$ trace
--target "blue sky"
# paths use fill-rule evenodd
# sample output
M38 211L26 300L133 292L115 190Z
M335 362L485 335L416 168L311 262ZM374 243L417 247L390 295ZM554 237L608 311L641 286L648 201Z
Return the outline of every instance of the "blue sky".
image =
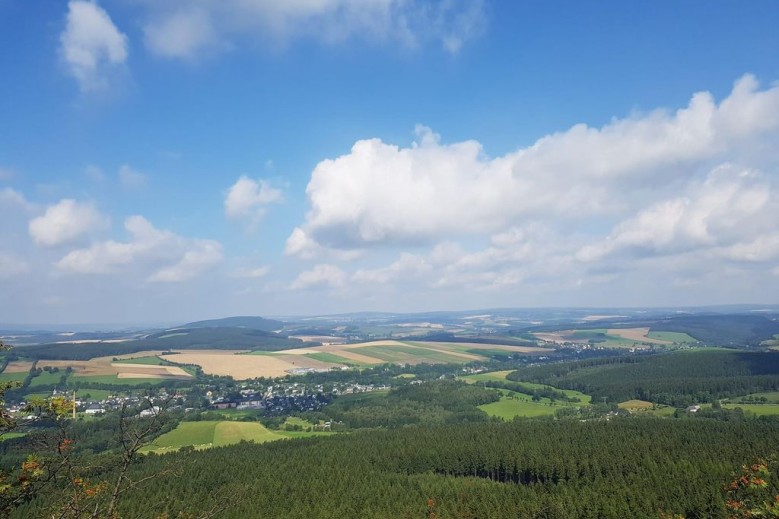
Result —
M552 2L375 0L199 0L160 2L149 0L0 1L0 237L0 323L115 323L170 322L239 314L276 315L371 310L408 311L506 306L637 306L775 302L779 287L779 32L779 6L774 2Z

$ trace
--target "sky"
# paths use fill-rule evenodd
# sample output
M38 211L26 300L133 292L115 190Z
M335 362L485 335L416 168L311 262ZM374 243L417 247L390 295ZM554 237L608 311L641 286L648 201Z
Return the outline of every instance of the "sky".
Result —
M779 3L769 0L749 2L709 1L300 0L0 0L0 323L159 323L238 315L306 315L361 311L403 312L508 307L584 306L595 307L779 304Z

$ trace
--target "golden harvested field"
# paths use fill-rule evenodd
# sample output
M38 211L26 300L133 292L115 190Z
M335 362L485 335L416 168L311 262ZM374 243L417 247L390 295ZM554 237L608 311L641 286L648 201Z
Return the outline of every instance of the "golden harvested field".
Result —
M272 377L288 375L287 370L299 368L327 369L333 365L308 358L302 355L292 354L285 352L277 352L265 355L248 355L245 350L185 350L172 355L162 355L163 359L178 363L199 365L205 373L219 375L228 375L240 380L259 377Z
M6 373L24 373L29 372L32 366L32 361L10 361L3 372Z

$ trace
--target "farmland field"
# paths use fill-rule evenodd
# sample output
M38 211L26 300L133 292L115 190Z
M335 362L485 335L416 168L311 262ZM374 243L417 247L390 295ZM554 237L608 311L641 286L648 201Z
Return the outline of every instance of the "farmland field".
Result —
M40 360L36 366L42 369L48 367L57 368L61 371L55 377L49 376L44 372L41 376L34 378L31 385L57 384L67 368L71 368L72 374L69 378L69 383L78 381L111 384L131 384L156 383L164 379L191 379L192 374L178 366L168 365L157 357L162 351L150 351L113 357L99 357L84 361L60 360Z
M29 372L33 364L31 361L20 361L18 360L9 362L6 367L3 371L4 374L17 373L23 373L25 374Z
M166 379L162 377L155 377L143 378L139 377L129 378L121 378L117 375L104 375L82 376L75 375L68 378L68 383L72 385L78 382L85 383L91 383L111 385L131 385L154 384L158 384L163 382Z
M650 338L668 342L681 344L684 343L697 343L698 341L689 335L685 333L674 332L658 331L651 331L646 335Z
M151 452L160 453L175 451L184 446L193 446L197 450L238 443L243 440L261 443L288 438L285 434L267 429L261 424L257 422L245 422L225 420L219 421L181 422L177 428L159 437L150 445L141 450L145 453Z
M505 381L508 374L512 372L512 370L507 370L503 371L499 371L493 372L481 373L459 377L463 380L469 383L472 383L478 381L486 382L491 381Z
M144 356L142 357L133 357L129 358L119 359L112 363L126 364L149 365L166 365L168 364L157 356Z
M556 332L537 332L533 335L543 341L559 344L565 343L582 344L587 344L591 341L594 346L605 348L621 348L644 347L648 345L668 346L674 343L696 343L695 339L684 333L653 331L646 327L638 328L610 329L601 328L593 329L575 329Z
M415 364L422 363L465 363L477 360L484 360L487 356L477 354L480 349L490 351L498 350L531 355L545 353L552 350L542 348L507 345L485 345L465 343L421 342L404 342L393 340L385 340L354 344L336 344L272 352L236 350L195 350L183 351L173 355L161 355L162 359L184 364L197 364L208 374L229 375L239 380L261 377L273 377L284 376L298 369L328 370L346 365L367 366L389 363Z

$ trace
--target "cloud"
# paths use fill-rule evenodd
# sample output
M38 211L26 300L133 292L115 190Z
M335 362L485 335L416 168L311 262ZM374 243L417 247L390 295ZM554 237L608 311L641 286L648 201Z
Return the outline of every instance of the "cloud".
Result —
M746 76L737 81L730 95L718 105L707 92L695 94L687 107L671 112L660 110L613 121L599 129L577 125L564 132L545 136L530 146L496 158L487 157L478 141L442 144L440 137L425 127L418 127L416 143L406 149L374 139L357 141L347 155L322 161L316 166L306 190L310 206L305 222L288 238L287 253L309 257L319 248L351 249L368 247L428 244L446 237L498 233L520 222L543 218L576 225L588 220L618 216L665 199L698 176L702 168L729 160L750 160L747 151L758 142L772 142L779 127L779 86L760 91L754 77Z
M283 197L281 191L272 187L265 180L254 180L242 175L230 188L224 201L225 213L229 218L240 219L248 219L255 224L264 216L267 205L282 201Z
M356 38L370 41L399 43L407 47L415 47L431 41L437 42L448 52L455 53L469 40L476 37L483 31L486 21L483 0L467 0L463 2L408 0L380 0L369 2L362 0L286 0L282 2L271 2L264 0L192 0L185 3L166 3L147 1L147 19L143 28L147 47L153 52L164 57L190 60L199 58L205 53L216 52L230 47L239 39L258 38L276 44L283 44L298 39L315 39L332 45Z
M312 269L300 273L292 283L290 287L294 290L298 290L316 288L340 288L344 286L347 280L347 276L345 272L335 265L329 264L318 264Z
M171 232L155 228L150 222L139 214L125 219L125 228L130 236L129 241L121 242L110 240L96 243L86 248L71 251L56 263L56 267L64 272L84 274L100 274L137 272L151 282L179 282L194 278L222 260L222 247L217 241L209 240L183 238Z
M738 169L730 165L724 165L711 171L703 182L693 182L687 186L684 195L657 202L617 225L608 237L599 243L582 248L576 257L583 261L599 261L610 255L627 252L637 255L666 255L682 253L703 248L724 248L723 253L734 259L747 259L765 254L767 243L764 233L778 230L775 222L779 222L779 195L773 189L765 175L755 171Z
M147 186L148 179L146 175L136 170L125 164L126 165L121 166L118 172L118 177L122 186L127 189L134 190L142 189Z
M56 246L76 241L93 232L104 229L108 226L108 219L102 215L91 203L80 203L72 199L64 199L56 204L48 207L43 215L33 219L29 223L28 229L30 235L37 244L45 246Z
M5 181L9 180L13 178L14 174L11 170L6 168L0 167L0 181Z
M92 1L73 0L68 3L68 11L65 29L60 37L60 52L72 76L76 78L82 91L91 91L105 89L108 85L107 74L111 68L115 68L125 63L128 53L128 37L118 30L105 10Z

